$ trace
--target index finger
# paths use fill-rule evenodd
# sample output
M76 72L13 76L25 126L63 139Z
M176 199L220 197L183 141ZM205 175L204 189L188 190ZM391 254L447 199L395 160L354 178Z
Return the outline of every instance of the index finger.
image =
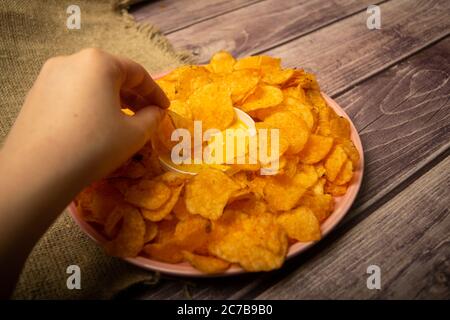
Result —
M120 83L121 91L127 92L128 94L132 93L143 99L143 105L155 105L164 108L168 108L170 104L170 101L162 90L151 77L147 71L145 70L143 66L127 58L115 56L115 58L121 72Z

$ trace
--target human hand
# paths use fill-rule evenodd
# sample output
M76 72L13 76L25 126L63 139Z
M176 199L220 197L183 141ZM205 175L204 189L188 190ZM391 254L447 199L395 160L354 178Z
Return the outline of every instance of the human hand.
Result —
M142 66L130 60L113 56L97 49L86 49L73 55L53 58L46 62L30 92L5 144L3 151L7 157L13 157L19 154L36 159L44 159L42 163L34 162L35 170L40 170L46 173L56 170L65 175L70 174L85 177L89 180L98 179L112 171L143 146L150 136L161 116L160 109L154 106L165 108L169 106L169 101ZM138 112L132 117L124 115L120 110L123 104Z
M125 58L116 57L96 49L86 49L73 55L53 58L46 62L28 95L17 119L0 152L0 176L2 180L0 194L0 281L0 298L9 296L26 257L36 242L59 214L82 188L94 180L99 179L111 172L143 146L150 137L163 113L160 109L169 107L169 101L142 66ZM128 117L120 109L125 105L137 113Z

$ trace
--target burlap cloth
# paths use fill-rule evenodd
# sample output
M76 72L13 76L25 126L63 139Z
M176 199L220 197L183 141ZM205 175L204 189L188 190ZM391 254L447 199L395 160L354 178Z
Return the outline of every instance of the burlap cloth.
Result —
M189 58L185 54L175 53L165 38L154 28L148 25L136 24L123 8L135 1L113 0L91 1L82 0L72 1L49 0L33 1L1 0L0 5L0 77L1 81L0 94L1 99L0 118L0 144L4 139L19 111L25 96L36 77L44 61L51 56L63 54L70 54L86 47L99 47L113 53L127 56L144 65L149 72L160 72L181 64ZM27 261L13 297L17 299L65 299L94 298L105 299L113 297L121 290L139 282L154 283L157 279L157 274L139 269L118 259L109 257L86 236L80 230L65 211L57 220L36 246ZM81 30L70 30L66 27L67 7L72 4L77 4L81 10ZM81 268L81 290L68 290L66 284L68 275L66 272L67 266L76 264Z

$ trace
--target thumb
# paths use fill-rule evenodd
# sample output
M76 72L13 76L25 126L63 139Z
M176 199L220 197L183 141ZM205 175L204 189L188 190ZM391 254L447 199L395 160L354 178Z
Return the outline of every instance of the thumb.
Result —
M150 106L139 109L134 116L130 117L129 118L133 126L137 127L140 131L146 133L144 134L147 141L150 137L158 128L159 123L164 115L164 111L160 108L156 106Z

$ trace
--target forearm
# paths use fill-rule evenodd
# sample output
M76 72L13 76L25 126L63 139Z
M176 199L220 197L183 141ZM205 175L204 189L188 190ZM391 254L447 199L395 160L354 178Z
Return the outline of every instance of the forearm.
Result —
M31 153L24 153L28 150L16 151L6 147L0 151L0 177L1 181L0 202L0 275L1 282L0 291L0 297L6 297L12 292L25 260L35 244L60 213L86 183L86 178L81 174L74 175L61 170L62 165L57 165L56 160L50 157L37 158Z

